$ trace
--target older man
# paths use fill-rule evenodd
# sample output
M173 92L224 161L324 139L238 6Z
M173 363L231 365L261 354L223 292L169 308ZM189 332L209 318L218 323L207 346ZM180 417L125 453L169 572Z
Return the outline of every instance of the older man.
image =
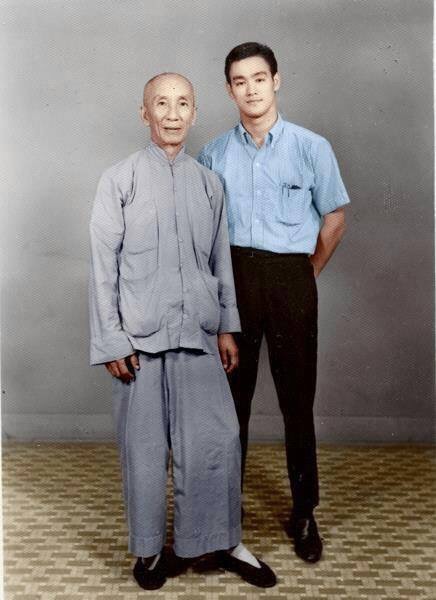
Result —
M174 543L177 557L189 558L216 551L221 567L234 571L250 583L264 587L276 584L273 572L241 545L240 504L240 449L238 423L226 377L237 365L237 348L230 332L239 331L239 318L236 304L222 186L217 176L185 154L183 144L196 115L192 84L179 74L167 73L156 76L145 85L141 116L151 133L151 144L106 171L100 180L91 218L90 322L91 326L91 364L105 364L113 378L113 408L122 466L125 504L129 530L129 550L138 557L133 573L141 588L156 589L164 585L169 570L162 554L166 531L166 485L169 454L172 450L174 493Z

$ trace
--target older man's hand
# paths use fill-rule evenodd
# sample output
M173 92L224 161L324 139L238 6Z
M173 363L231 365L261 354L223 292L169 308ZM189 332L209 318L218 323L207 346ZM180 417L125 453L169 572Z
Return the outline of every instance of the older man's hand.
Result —
M230 373L237 367L239 362L238 353L238 348L234 339L233 335L229 333L218 334L218 346L223 367L226 373Z
M119 379L125 383L129 383L135 379L135 374L129 370L129 363L132 365L133 369L138 370L140 369L139 360L137 354L133 353L127 357L109 362L105 363L106 368L112 376Z

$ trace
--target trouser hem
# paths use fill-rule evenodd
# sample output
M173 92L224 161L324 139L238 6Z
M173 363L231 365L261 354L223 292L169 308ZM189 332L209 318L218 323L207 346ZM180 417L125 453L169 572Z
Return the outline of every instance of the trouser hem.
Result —
M182 538L178 536L174 544L174 550L176 555L180 557L187 558L195 557L218 550L225 550L237 545L241 542L242 534L241 525L232 529L207 535L203 537L199 536L195 538Z
M161 535L145 538L147 537L140 537L133 535L129 535L129 541L128 546L129 548L129 552L137 556L148 557L153 556L161 552L165 542L165 537Z

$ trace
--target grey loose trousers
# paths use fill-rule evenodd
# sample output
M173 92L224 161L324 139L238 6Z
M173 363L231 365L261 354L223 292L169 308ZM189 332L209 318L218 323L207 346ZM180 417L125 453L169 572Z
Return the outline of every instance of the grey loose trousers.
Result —
M180 557L192 557L237 545L241 539L240 463L241 459L238 422L232 398L217 346L214 353L179 348L155 354L139 352L140 371L136 371L136 380L127 385L113 378L113 410L122 468L125 505L129 531L129 551L138 556L151 556L161 551L166 538L166 488L169 454L172 450L174 494L174 551Z

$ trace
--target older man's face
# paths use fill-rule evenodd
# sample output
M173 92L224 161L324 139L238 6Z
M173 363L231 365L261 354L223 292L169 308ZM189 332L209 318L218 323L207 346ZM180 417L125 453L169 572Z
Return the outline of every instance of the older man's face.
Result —
M152 141L165 150L174 147L179 147L184 143L190 127L193 123L195 118L195 109L193 89L191 84L180 75L162 75L148 85L144 95L144 102L141 112L143 120L150 128Z

